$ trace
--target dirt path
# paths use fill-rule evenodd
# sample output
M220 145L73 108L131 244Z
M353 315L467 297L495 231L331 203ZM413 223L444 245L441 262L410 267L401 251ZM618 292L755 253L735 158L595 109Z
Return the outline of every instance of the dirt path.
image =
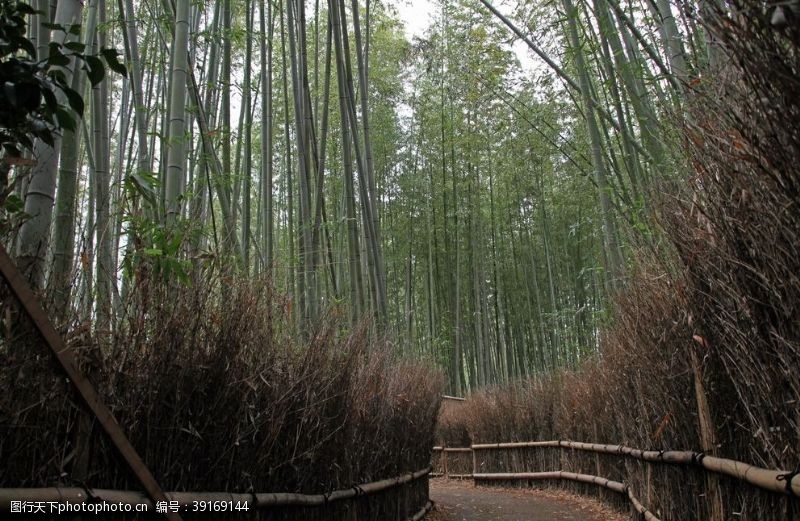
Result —
M529 490L476 487L469 481L434 479L430 483L430 495L436 506L435 512L428 517L429 521L624 521L625 517L593 500L558 492Z

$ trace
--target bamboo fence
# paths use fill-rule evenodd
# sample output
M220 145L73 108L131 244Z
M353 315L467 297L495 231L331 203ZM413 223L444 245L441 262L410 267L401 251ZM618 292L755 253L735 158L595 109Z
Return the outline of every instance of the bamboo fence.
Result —
M636 511L647 521L659 521L658 517L648 510L635 496L627 484L598 476L564 471L497 473L479 473L476 452L492 450L508 450L530 448L551 448L566 449L629 458L650 463L661 463L695 467L711 473L723 475L748 484L763 490L796 498L800 496L800 467L794 471L774 470L757 467L740 461L710 456L700 452L643 450L620 445L601 444L554 440L548 441L514 442L482 444L474 444L467 448L433 447L434 454L439 454L438 462L434 459L438 475L449 477L466 477L462 474L450 474L448 466L448 455L461 455L472 452L472 474L467 476L476 481L553 480L566 480L596 485L624 495Z
M218 501L246 503L250 508L293 507L323 507L345 500L372 495L416 481L429 475L431 471L430 467L419 471L324 494L266 493L189 492L165 492L167 499L171 501L177 501L181 507L190 507L194 501L214 502ZM0 489L0 512L11 512L11 501L40 502L51 502L77 504L102 501L103 502L130 505L147 505L149 511L154 511L155 504L145 493L137 491L127 491L70 487L70 488L51 487L49 488L12 488ZM410 520L421 520L433 505L428 501Z
M455 479L471 479L473 474L474 462L473 450L470 448L462 448L438 447L433 447L433 453L439 453L439 458L433 462L435 466L431 475L435 477L440 476L445 476Z
M500 480L504 481L517 480L567 480L597 485L621 494L625 495L639 514L641 514L646 521L661 521L655 515L642 505L642 503L635 497L630 489L626 484L598 476L561 471L553 471L549 472L517 473L495 473L473 474L475 480Z
M473 451L495 449L533 448L538 447L562 448L613 455L618 455L653 463L663 463L683 465L695 465L712 472L725 475L771 492L800 497L800 474L796 471L773 470L757 467L740 461L710 456L700 452L684 451L664 451L644 450L618 445L599 444L567 441L540 441L538 442L522 442L483 444L474 444L470 447Z

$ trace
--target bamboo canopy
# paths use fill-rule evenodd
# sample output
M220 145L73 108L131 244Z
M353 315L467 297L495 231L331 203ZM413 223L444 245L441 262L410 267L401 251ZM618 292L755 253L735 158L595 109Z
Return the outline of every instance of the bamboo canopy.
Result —
M800 474L783 470L771 470L758 467L739 461L705 455L704 453L689 451L666 451L644 450L618 445L600 444L557 440L554 441L518 442L486 444L472 444L472 450L508 449L544 447L557 447L590 452L621 455L648 462L690 465L697 465L709 471L728 476L772 492L800 497Z
M194 501L225 501L246 503L255 508L293 506L316 507L360 496L371 495L415 481L429 474L431 467L419 471L324 494L268 493L187 492L165 492L167 500L178 501L181 506L191 506ZM49 487L51 488L14 488L0 489L0 512L10 512L12 501L43 502L53 502L79 504L91 501L103 501L109 503L119 503L131 505L147 505L149 511L156 506L151 499L142 492L96 489Z

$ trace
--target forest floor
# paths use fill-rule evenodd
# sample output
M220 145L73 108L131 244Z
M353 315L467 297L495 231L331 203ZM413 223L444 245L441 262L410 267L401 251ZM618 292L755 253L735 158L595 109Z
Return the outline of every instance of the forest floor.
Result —
M433 479L430 482L430 496L436 505L434 511L426 518L430 521L625 521L626 517L619 512L609 508L594 500L558 491L511 489L476 487L469 481Z

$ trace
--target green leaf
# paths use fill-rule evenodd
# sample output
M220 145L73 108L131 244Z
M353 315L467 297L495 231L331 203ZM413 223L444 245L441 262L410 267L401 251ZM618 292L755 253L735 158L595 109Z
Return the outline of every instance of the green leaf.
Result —
M41 26L51 30L57 30L64 31L66 32L63 26L62 25L53 23L45 22L46 23L41 23Z
M56 98L53 92L48 88L42 88L42 94L44 98L47 109L51 112L55 112L58 108L58 103Z
M65 87L62 89L68 100L70 107L81 117L83 116L84 108L84 102L81 96L74 90L70 88Z
M21 157L21 153L17 147L13 144L9 143L3 143L2 147L8 156L13 157Z
M85 46L83 43L79 42L69 42L65 44L65 47L70 50L76 52L82 52L85 50Z
M101 60L95 56L86 56L85 59L87 67L87 74L93 87L101 82L105 76L105 72L103 64Z
M16 213L21 212L24 208L24 203L18 195L11 193L6 199L5 204L5 208L8 213Z
M53 69L48 72L48 76L53 79L54 82L58 83L62 87L68 84L66 76L62 69Z
M59 107L55 112L56 118L60 127L74 132L76 129L76 125L75 121L73 117L68 111L63 108Z
M21 2L17 4L17 9L20 13L28 15L35 15L39 13L34 8L29 5Z
M105 59L110 69L127 78L127 70L124 64L121 63L118 58L119 54L116 49L102 49L100 52Z
M70 58L58 51L51 53L48 58L47 62L49 65L62 66L68 66L70 62Z
M155 192L154 185L145 177L137 173L135 173L130 176L129 180L137 192L141 194L146 200L152 204L155 204Z
M31 41L25 38L21 38L16 41L22 49L33 59L36 55L36 49Z

